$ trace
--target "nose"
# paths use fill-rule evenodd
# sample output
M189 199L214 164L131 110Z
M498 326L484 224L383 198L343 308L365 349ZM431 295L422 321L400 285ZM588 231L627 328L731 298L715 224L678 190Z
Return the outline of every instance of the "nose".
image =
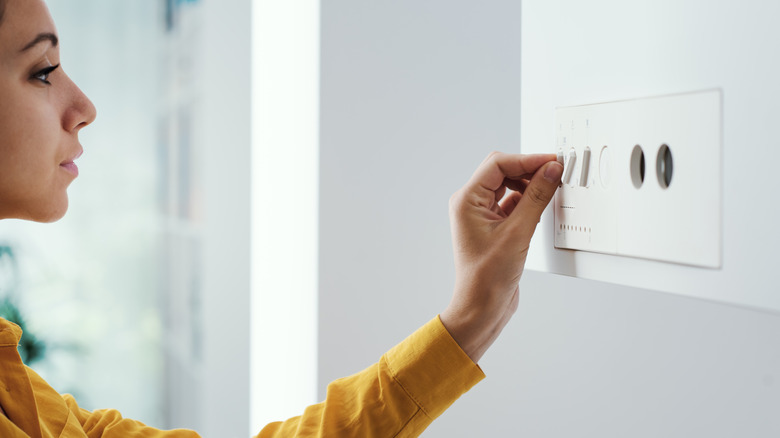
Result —
M76 133L84 127L92 123L95 119L97 114L96 109L93 103L75 83L68 77L66 77L67 85L67 104L63 116L63 127L66 131Z

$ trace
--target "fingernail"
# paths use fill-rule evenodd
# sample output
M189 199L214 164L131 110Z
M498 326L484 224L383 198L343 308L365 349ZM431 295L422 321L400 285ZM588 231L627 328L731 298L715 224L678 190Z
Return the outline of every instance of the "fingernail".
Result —
M563 167L560 163L556 162L552 162L551 164L547 166L544 173L544 177L548 182L553 183L559 183L563 172Z

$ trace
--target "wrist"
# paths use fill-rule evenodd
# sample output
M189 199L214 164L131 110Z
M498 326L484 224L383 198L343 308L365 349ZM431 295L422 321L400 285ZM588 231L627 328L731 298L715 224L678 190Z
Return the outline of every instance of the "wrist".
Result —
M497 290L487 290L461 285L456 285L456 290L449 305L440 315L441 322L461 348L476 364L498 337L517 309L519 302L519 290L516 284L513 289L502 288Z
M496 329L480 317L480 312L465 310L459 310L449 307L439 315L442 323L449 333L462 349L472 360L476 365L487 350L495 337L491 335Z

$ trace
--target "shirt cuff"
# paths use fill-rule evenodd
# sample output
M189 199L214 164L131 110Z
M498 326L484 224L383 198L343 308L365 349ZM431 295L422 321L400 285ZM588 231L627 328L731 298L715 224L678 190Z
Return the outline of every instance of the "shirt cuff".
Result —
M385 354L384 358L390 371L394 378L425 413L433 420L440 415L456 400L485 377L480 367L474 363L451 336L437 316Z

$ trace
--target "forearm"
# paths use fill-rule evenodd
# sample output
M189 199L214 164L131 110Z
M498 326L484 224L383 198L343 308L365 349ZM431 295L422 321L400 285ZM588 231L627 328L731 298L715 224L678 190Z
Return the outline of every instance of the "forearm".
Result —
M416 437L458 398L484 377L482 372L461 349L450 335L437 317L385 354L380 361L358 374L332 382L328 387L326 400L322 403L308 407L303 415L286 421L270 424L259 434L257 438L306 437Z

